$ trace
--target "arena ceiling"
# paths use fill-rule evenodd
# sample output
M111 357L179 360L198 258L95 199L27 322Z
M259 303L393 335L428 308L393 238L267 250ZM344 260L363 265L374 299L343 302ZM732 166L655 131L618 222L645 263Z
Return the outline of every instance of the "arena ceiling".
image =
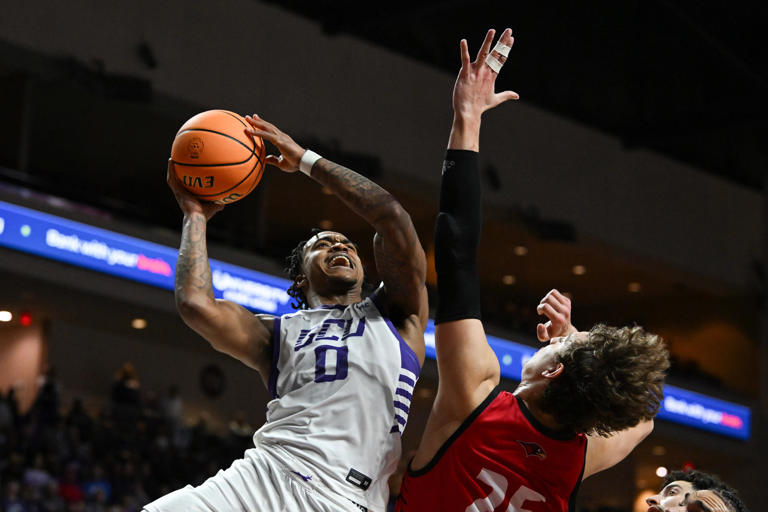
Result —
M747 186L762 188L767 163L765 139L768 134L768 73L764 64L768 59L768 47L764 43L764 26L768 16L768 3L755 1L705 2L671 0L566 2L502 2L486 0L418 1L398 0L375 4L335 0L267 0L320 23L327 34L356 36L452 73L458 64L457 31L478 45L478 36L491 26L501 31L506 26L513 28L516 41L511 61L517 72L501 74L499 87L518 91L527 101L620 138L626 146L652 149Z

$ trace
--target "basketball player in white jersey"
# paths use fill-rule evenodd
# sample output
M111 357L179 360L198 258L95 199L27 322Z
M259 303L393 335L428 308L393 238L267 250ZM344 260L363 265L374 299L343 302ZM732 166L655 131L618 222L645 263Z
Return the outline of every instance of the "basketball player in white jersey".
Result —
M264 511L384 512L389 494L387 482L400 457L400 437L408 416L411 396L424 356L424 334L428 311L425 285L426 259L409 215L388 192L364 177L303 148L274 126L255 115L247 117L250 126L247 131L276 145L281 155L269 155L266 162L289 174L300 170L328 189L375 229L374 244L376 267L384 281L369 298L363 298L363 268L355 245L339 232L319 231L291 254L297 269L290 292L303 310L280 317L251 313L235 303L214 298L206 248L206 222L222 207L198 201L181 187L169 166L168 181L184 214L182 237L176 272L175 297L182 319L217 350L229 354L260 373L273 398L268 404L266 423L254 434L254 446L240 459L199 486L182 488L144 507L147 512L168 511Z

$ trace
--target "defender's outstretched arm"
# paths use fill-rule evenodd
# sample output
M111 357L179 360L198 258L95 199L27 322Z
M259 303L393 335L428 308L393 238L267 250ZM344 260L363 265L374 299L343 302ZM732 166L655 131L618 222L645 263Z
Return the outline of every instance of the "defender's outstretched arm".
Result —
M495 93L496 72L485 62L489 55L502 64L507 56L490 48L496 31L489 30L475 61L471 63L466 39L460 42L461 68L454 87L453 98L454 116L443 171L439 212L435 227L435 257L438 276L438 295L435 339L440 380L436 399L412 467L417 468L424 466L462 422L487 396L499 381L499 362L487 342L480 318L480 295L477 265L477 254L482 224L482 206L478 159L480 127L483 112L508 100L519 98L513 91ZM513 43L511 29L506 29L498 41L508 49Z

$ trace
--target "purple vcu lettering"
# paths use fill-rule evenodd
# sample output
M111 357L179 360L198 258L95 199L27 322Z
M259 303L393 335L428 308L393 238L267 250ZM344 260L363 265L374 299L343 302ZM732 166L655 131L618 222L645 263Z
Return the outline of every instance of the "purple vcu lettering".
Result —
M357 323L356 328L352 329L354 319L327 319L320 324L309 329L301 329L293 351L297 351L311 344L315 341L330 341L345 340L352 337L358 337L362 336L365 330L365 318L360 318Z

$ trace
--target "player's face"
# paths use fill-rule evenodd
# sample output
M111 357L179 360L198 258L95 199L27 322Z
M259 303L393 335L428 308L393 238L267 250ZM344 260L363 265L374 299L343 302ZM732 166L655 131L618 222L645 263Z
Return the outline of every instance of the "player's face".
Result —
M353 243L342 234L330 231L323 231L312 237L305 246L304 255L304 267L307 272L307 276L310 283L326 284L331 283L343 286L352 287L363 283L363 268L358 253L357 245Z
M589 332L579 332L563 337L556 337L551 339L549 343L540 349L524 364L522 373L524 379L537 377L541 372L554 367L557 363L559 353L570 343L576 340L579 340L589 336Z
M687 508L685 502L686 494L693 492L693 486L690 482L684 481L674 481L664 487L660 493L645 499L648 506L648 512L686 512Z

